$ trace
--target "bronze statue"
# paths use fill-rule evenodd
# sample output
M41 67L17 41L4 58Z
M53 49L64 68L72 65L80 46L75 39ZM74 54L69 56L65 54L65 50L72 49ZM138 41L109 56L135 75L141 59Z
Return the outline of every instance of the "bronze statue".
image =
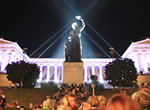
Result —
M64 61L69 62L81 62L82 50L81 37L81 33L85 27L85 24L82 18L80 17L82 16L76 16L75 18L78 20L80 20L82 24L80 28L77 23L78 22L73 22L72 25L72 31L69 33L68 40L65 44L64 46L65 58L66 60Z

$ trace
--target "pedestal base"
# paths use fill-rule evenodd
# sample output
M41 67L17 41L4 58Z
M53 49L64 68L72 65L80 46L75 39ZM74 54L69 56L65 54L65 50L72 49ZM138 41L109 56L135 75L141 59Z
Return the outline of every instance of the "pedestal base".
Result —
M69 84L78 84L76 85L81 84L83 84L83 62L64 62L63 67L63 83L71 85Z

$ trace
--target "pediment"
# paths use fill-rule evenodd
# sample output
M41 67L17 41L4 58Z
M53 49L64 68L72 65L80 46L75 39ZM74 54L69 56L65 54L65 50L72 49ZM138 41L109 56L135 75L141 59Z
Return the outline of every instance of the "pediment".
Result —
M134 42L135 46L137 44L150 44L150 38L146 38L145 40Z
M0 44L14 44L16 42L9 41L2 38L0 38Z

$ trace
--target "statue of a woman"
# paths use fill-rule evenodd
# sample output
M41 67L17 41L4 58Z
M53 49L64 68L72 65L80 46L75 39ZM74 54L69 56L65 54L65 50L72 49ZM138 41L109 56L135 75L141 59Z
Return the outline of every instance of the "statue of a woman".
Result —
M78 20L80 20L82 24L80 28L77 23L78 22L73 22L72 25L72 31L69 33L68 40L65 44L64 48L65 54L66 62L80 62L81 60L82 49L81 38L81 33L85 27L85 24L82 18L80 17L82 16L76 16L75 18Z

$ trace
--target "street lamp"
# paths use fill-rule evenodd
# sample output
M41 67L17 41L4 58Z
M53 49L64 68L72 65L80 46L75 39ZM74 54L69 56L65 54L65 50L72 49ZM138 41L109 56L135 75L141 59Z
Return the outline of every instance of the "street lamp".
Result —
M112 59L114 57L114 53L115 51L113 47L111 47L109 48Z
M29 48L23 48L23 62L25 58L25 54L27 53L27 49Z

